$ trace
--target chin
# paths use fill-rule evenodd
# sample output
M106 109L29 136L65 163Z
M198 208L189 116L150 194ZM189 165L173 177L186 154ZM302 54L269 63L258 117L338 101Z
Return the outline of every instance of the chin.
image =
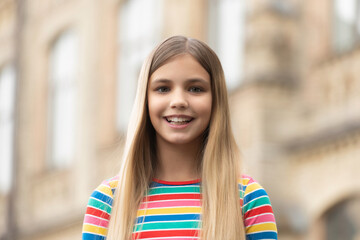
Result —
M169 140L168 142L172 144L179 145L183 145L187 144L192 143L192 141L181 139L178 139L174 140Z
M172 139L168 138L170 139L166 139L166 141L173 144L182 145L191 144L195 144L196 141L197 143L197 138L170 138Z

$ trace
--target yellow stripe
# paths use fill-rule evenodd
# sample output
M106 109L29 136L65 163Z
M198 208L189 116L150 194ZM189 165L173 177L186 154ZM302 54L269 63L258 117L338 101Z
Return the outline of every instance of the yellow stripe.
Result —
M119 180L114 180L110 182L109 183L110 187L112 188L116 188L118 185Z
M250 180L251 179L242 178L238 180L238 183L243 184L241 185L246 186Z
M263 224L259 224L247 227L246 229L246 233L252 233L262 231L277 231L276 224L274 223L261 223Z
M256 183L252 183L252 184L247 186L245 191L246 193L247 194L255 190L260 189L262 188L260 184L259 186L259 184L255 182Z
M142 216L146 215L163 214L176 214L181 213L179 214L194 213L199 213L201 212L201 208L199 207L181 207L177 208L168 208L152 209L148 209L138 210L137 213L137 217Z
M98 191L102 193L106 194L110 196L113 196L111 189L107 186L101 185L97 188L97 192Z
M96 226L85 224L84 224L83 228L83 232L88 232L96 234L100 234L104 236L108 235L107 234L107 228L104 228Z

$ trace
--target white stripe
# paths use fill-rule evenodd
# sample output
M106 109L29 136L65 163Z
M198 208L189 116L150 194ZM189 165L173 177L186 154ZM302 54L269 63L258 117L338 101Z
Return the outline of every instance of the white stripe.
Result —
M180 215L195 214L201 214L199 213L164 213L160 214L162 213L156 214L150 214L146 213L146 215L141 215L137 216L137 218L147 216L153 216L168 215Z
M181 230L197 230L201 228L173 228L171 229L160 229L148 230L144 230L137 232L132 232L134 233L138 233L142 232L143 233L147 232L162 231L166 231ZM179 237L181 237L180 235Z
M201 202L200 199L171 199L167 200L163 200L151 201L141 202L145 204L146 203L160 203L169 202L184 201L190 201L197 202Z
M145 195L148 197L154 196L165 195L172 195L187 194L202 194L198 192L179 192L177 193L161 193L157 194Z
M197 222L201 222L201 220L193 219L195 220L182 220L166 221L157 221L145 222L141 222L134 225L136 226L145 224L154 223L177 223L188 222L192 221L191 222L195 221Z
M99 191L101 190L97 188L96 190L95 188L95 191L109 197L109 198L113 199L113 195L111 195L111 196L101 191ZM109 188L110 187L102 184L102 186Z

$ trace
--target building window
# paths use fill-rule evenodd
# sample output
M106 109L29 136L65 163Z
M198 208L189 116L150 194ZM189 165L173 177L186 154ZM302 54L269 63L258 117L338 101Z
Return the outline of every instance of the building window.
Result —
M162 21L162 0L132 0L130 1L126 1L120 8L118 16L118 63L117 70L118 68L117 100L117 128L121 133L126 131L135 97L137 82L141 67L146 57L161 39Z
M234 88L240 84L242 76L243 64L244 33L244 1L232 0L214 0L209 2L209 44L215 51L218 55L223 66L225 74L227 86L230 90Z
M358 239L360 235L360 219L359 215L360 207L360 198L357 196L343 201L343 202L339 203L330 209L324 214L325 226L326 240L351 239Z
M334 0L333 5L334 6L333 11L334 16L333 21L333 47L336 52L340 53L348 51L354 48L358 43L360 39L360 0Z
M12 66L8 65L1 69L0 70L0 150L0 157L1 161L0 174L0 193L8 192L11 187L12 169L13 154L14 130L14 123L15 101L15 72Z
M49 125L48 168L63 168L69 166L74 159L76 146L76 117L78 96L77 89L77 81L76 76L77 70L78 48L76 35L70 31L62 34L58 37L51 48L50 55L49 96Z

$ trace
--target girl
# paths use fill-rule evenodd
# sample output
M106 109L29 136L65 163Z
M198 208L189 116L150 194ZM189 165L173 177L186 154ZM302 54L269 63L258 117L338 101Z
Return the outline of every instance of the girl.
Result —
M227 240L260 239L277 239L277 231L273 213L268 196L262 187L251 178L240 173L239 153L231 130L227 94L223 70L216 54L203 42L181 36L175 36L167 39L155 48L143 65L140 75L134 108L128 129L121 169L118 176L102 183L93 193L89 201L83 225L83 240L98 240L102 239L115 240L146 239L158 240L163 239L182 240L186 239Z

